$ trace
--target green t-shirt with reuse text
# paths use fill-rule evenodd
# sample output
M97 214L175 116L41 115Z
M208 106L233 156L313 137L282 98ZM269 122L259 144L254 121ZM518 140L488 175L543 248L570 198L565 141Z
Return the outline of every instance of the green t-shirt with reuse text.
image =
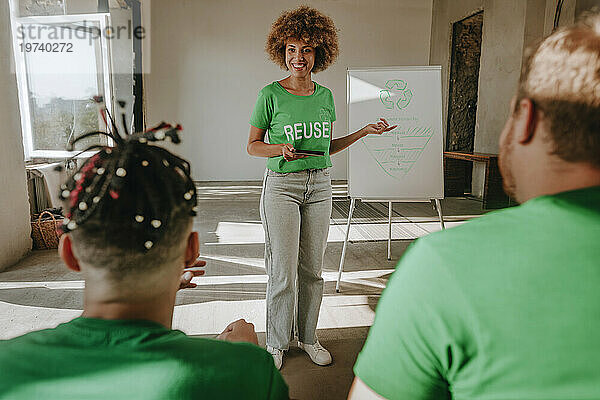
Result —
M244 343L233 343L210 339L189 337L180 331L168 329L154 322L139 320L108 320L85 318L77 318L55 328L30 333L10 340L0 341L0 399L245 399L288 399L288 388L274 365L272 356L255 345Z
M277 82L273 82L262 89L259 93L255 107L250 120L250 124L255 127L267 130L268 140L271 144L291 143L296 150L311 150L324 152L324 156L312 156L288 162L281 156L268 158L267 168L276 172L284 173L300 171L308 169L319 169L331 167L329 149L332 136L333 123L336 119L335 107L332 93L329 89L316 83L314 93L308 96L302 96L291 94Z
M378 304L374 323L354 368L355 373L365 384L384 397L391 399L600 399L600 220L600 186L534 198L520 206L492 213L444 232L434 233L416 241L401 259Z

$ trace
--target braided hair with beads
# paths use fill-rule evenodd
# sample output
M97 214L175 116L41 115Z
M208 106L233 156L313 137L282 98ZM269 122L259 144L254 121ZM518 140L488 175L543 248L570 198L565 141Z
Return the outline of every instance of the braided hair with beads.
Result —
M173 126L164 122L144 132L129 135L124 124L125 135L121 135L112 117L103 103L102 97L93 98L100 107L100 112L105 122L107 113L109 120L107 132L96 131L84 134L70 142L69 151L78 141L92 136L103 135L112 138L114 146L91 146L85 150L100 149L95 155L86 160L83 164L61 187L60 196L66 205L65 218L62 228L63 232L71 232L84 226L92 220L108 226L113 223L116 232L127 231L124 235L124 247L129 245L147 252L163 237L163 231L175 213L191 216L195 216L197 212L196 189L190 174L190 166L187 161L152 143L168 140L175 144L180 143L179 133L182 129L181 125Z

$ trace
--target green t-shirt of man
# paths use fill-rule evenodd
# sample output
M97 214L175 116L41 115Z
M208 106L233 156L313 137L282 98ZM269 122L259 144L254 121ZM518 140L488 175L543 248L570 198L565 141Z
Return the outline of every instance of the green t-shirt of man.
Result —
M253 344L233 343L209 339L188 337L182 331L170 330L154 322L139 320L109 320L77 318L56 328L33 332L17 338L0 342L0 399L242 399L288 399L288 389L274 363L271 355Z
M291 94L277 82L273 82L262 89L259 93L255 107L249 123L256 128L267 130L269 144L292 144L296 150L310 150L323 152L324 156L312 156L288 162L281 156L268 158L267 168L273 171L283 173L294 172L309 169L320 169L332 166L329 151L332 135L333 123L336 119L335 107L331 90L314 82L315 89L312 95L302 96Z
M600 399L600 220L600 186L534 198L520 206L492 213L460 226L417 240L403 257L385 289L376 311L375 322L354 368L355 374L368 386L387 399Z

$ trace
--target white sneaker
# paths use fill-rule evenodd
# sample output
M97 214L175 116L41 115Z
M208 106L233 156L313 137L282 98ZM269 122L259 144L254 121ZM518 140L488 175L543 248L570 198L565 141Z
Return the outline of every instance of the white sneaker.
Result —
M314 345L306 344L298 341L298 347L306 352L310 357L313 362L318 365L323 366L328 365L332 363L332 359L331 355L317 340Z
M274 362L275 366L278 370L280 370L282 366L283 354L284 350L274 348L270 346L267 346L267 350L273 357Z

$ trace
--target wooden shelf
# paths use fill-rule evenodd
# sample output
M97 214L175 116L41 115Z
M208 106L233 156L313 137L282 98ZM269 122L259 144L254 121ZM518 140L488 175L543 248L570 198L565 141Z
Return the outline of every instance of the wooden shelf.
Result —
M507 207L512 204L511 200L505 193L503 189L502 180L498 165L498 155L489 153L457 152L444 152L445 195L449 197L464 195L467 185L465 182L465 176L470 177L471 173L467 174L467 168L473 168L468 163L480 162L485 164L485 174L483 198L483 205L484 209L493 209Z

